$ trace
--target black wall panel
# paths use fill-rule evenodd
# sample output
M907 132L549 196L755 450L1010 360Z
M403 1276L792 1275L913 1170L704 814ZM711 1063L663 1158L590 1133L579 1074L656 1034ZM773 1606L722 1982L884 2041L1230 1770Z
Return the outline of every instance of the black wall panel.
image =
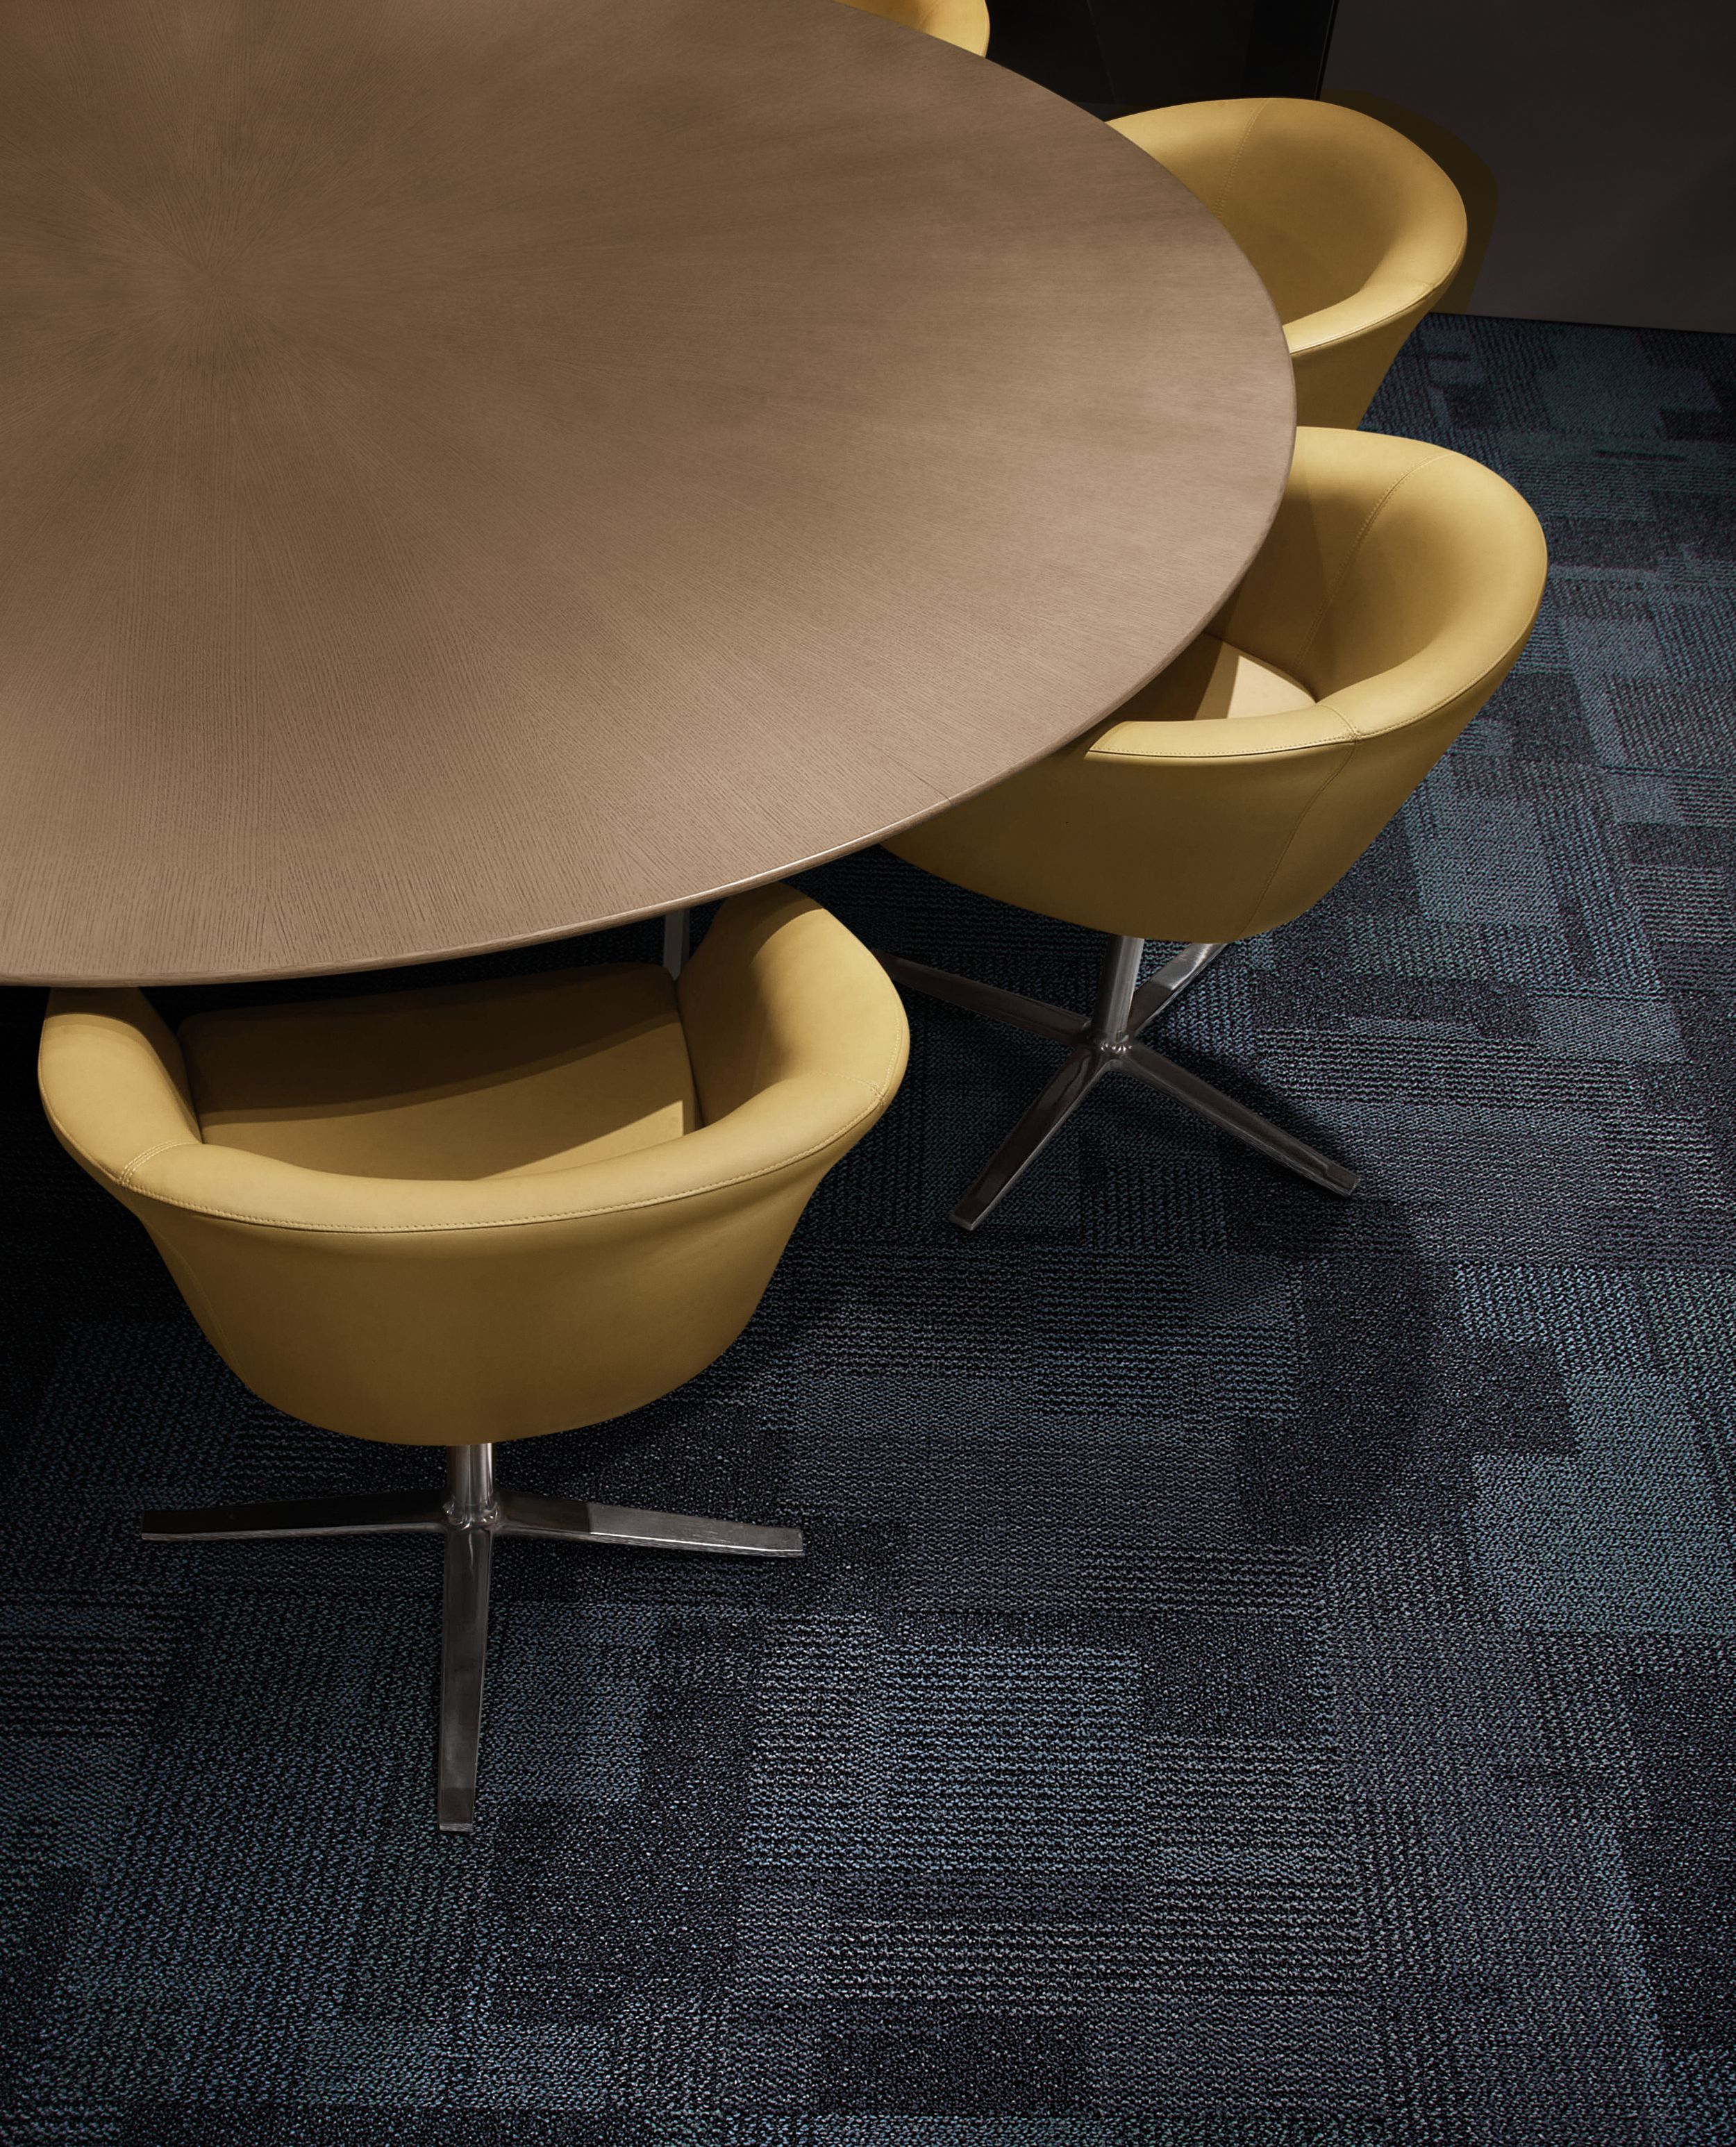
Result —
M1488 247L1474 286L1454 298L1468 310L1512 317L1736 333L1736 5L1724 0L1342 0L1327 79L1328 94L1373 111L1433 149L1428 128L1452 136L1482 171L1488 198L1482 218ZM1477 190L1455 169L1477 229Z
M1312 96L1318 91L1336 0L991 0L992 58L1094 110L1111 114L1197 99L1263 93Z

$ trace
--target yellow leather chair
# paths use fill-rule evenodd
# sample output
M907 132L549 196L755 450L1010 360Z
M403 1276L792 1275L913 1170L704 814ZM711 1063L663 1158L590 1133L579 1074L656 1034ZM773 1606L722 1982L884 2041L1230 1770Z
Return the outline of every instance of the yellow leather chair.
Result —
M1409 331L1452 280L1465 250L1468 222L1455 186L1426 153L1394 130L1359 112L1328 103L1278 98L1253 98L1178 105L1131 114L1110 123L1181 179L1223 223L1260 277L1283 323L1295 369L1299 423L1356 427Z
M448 1832L472 1829L493 1538L498 1534L786 1558L802 1554L800 1532L528 1495L495 1486L494 1444L601 1422L666 1394L717 1358L744 1328L819 1178L874 1124L899 1084L908 1047L903 1008L879 964L836 919L798 893L775 887L730 900L677 984L659 968L621 965L196 1016L175 1036L136 989L55 993L41 1040L40 1088L56 1134L78 1161L143 1221L210 1342L253 1391L296 1417L352 1437L447 1449L447 1489L146 1514L141 1529L152 1541L426 1531L445 1538L438 1823Z
M979 55L987 53L990 34L990 20L985 0L843 0L843 3L918 30Z
M1487 468L1449 451L1369 433L1304 428L1274 526L1248 574L1198 642L1108 719L1063 751L888 842L887 848L942 878L990 897L1109 934L1094 1011L1087 1018L889 954L882 958L899 983L1069 1046L1063 1066L962 1199L951 1219L967 1230L977 1227L1103 1075L1117 1072L1170 1095L1279 1163L1334 1193L1353 1192L1358 1177L1148 1048L1138 1037L1231 943L1281 926L1318 901L1353 863L1507 674L1528 637L1543 593L1548 558L1536 516L1519 495ZM1191 943L1147 983L1136 983L1145 938Z

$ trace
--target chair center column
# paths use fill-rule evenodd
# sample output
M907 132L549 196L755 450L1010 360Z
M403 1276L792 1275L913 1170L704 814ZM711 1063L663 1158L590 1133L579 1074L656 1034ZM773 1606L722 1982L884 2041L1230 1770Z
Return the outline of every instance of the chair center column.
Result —
M478 1444L447 1449L448 1498L444 1509L448 1525L459 1529L477 1528L492 1529L498 1517L493 1471L493 1450L491 1444Z

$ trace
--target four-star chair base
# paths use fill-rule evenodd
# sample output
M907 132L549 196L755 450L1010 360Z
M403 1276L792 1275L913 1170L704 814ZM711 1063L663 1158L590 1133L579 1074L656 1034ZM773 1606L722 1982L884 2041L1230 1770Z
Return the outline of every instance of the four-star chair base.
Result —
M1104 1075L1118 1072L1168 1094L1251 1147L1323 1189L1348 1196L1359 1184L1359 1174L1322 1154L1138 1040L1140 1031L1164 1010L1224 951L1225 942L1188 945L1143 986L1137 983L1144 942L1138 938L1111 937L1104 955L1095 1006L1088 1017L883 952L879 958L895 983L1071 1047L1068 1058L955 1206L948 1219L965 1231L973 1231L1013 1186Z
M493 1538L498 1535L543 1538L575 1543L783 1559L803 1555L802 1531L528 1494L495 1487L492 1444L448 1448L447 1495L390 1493L147 1513L140 1518L141 1535L148 1541L223 1540L401 1533L438 1533L445 1537L438 1821L443 1832L466 1834L473 1831Z

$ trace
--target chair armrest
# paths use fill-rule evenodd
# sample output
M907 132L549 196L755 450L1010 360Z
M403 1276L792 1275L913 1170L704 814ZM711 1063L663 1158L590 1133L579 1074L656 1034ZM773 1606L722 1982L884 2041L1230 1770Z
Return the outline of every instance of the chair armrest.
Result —
M1262 716L1193 723L1133 720L1113 724L1094 738L1083 755L1087 763L1124 763L1135 761L1166 768L1245 760L1303 753L1352 743L1362 733L1330 703Z
M43 1107L58 1139L93 1175L123 1185L154 1153L202 1140L180 1045L142 992L130 988L91 990L58 989L51 994L38 1050L38 1081Z
M1363 337L1379 327L1419 317L1438 288L1420 279L1377 278L1340 302L1285 323L1284 334L1293 358Z
M383 1179L313 1170L277 1159L188 1138L142 1156L118 1189L139 1201L255 1227L388 1242L497 1229L568 1225L719 1196L748 1200L793 1178L815 1178L877 1118L888 1098L869 1081L816 1074L775 1084L715 1124L665 1144L561 1171L519 1177L458 1180Z

